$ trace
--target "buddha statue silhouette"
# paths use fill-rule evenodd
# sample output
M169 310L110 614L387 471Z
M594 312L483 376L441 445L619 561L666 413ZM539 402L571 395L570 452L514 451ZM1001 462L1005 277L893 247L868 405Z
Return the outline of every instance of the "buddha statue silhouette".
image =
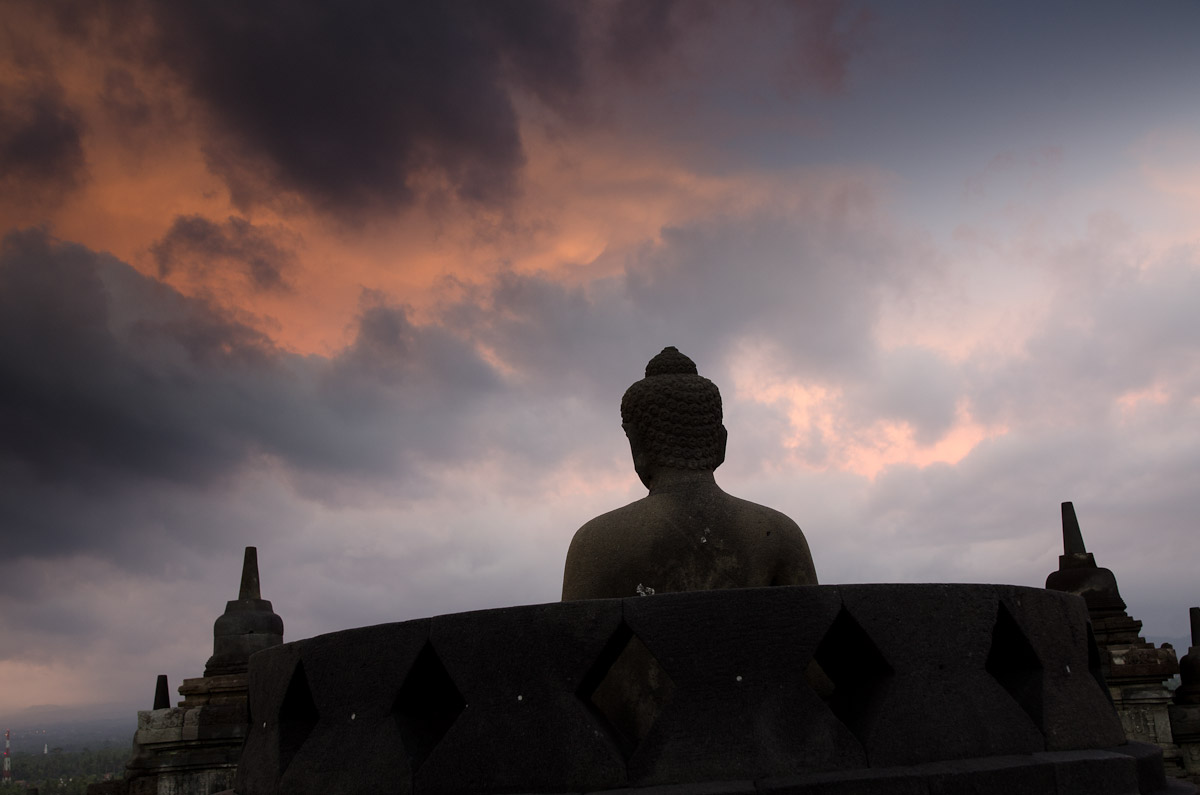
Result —
M576 532L567 554L562 600L620 597L666 592L777 585L814 584L818 583L807 542L799 527L781 512L728 495L716 483L713 472L724 461L727 433L722 423L721 396L715 384L699 375L693 361L673 347L666 347L647 364L644 378L628 388L621 402L622 424L629 441L635 470L650 493L644 498L590 520Z

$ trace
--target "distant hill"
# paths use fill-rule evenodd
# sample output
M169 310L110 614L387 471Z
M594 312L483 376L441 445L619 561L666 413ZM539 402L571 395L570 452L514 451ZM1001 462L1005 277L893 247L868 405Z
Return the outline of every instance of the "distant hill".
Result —
M107 705L80 707L65 707L54 705L43 705L0 715L0 734L6 729L11 731L11 743L13 752L41 753L45 748L51 750L58 748L64 751L98 750L107 747L130 747L137 722L136 710L124 705Z

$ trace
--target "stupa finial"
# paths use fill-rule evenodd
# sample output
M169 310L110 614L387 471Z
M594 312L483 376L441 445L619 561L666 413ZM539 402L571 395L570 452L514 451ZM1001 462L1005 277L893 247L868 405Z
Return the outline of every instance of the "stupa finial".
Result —
M167 674L159 674L157 677L153 708L154 710L170 708L170 697Z
M1083 555L1087 553L1072 501L1066 501L1061 504L1064 554L1069 555Z
M261 599L260 582L256 547L248 545L245 549L239 594L239 600L250 599Z
M227 602L224 614L217 619L214 625L214 652L206 664L205 676L246 673L249 656L258 650L282 643L284 629L282 619L274 612L270 601L261 598L260 582L256 547L246 546L238 599Z
M1097 565L1093 554L1086 551L1079 524L1072 501L1061 502L1064 555L1059 555L1059 569L1049 575L1046 581L1046 588L1077 594L1084 598L1093 617L1119 614L1124 612L1126 606L1120 595L1115 577L1110 570Z

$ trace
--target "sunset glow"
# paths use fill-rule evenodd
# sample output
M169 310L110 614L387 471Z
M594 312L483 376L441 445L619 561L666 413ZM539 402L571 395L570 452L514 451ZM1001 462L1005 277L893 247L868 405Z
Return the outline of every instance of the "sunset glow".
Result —
M156 676L198 677L211 648L212 622L235 592L243 546L258 545L264 589L293 639L374 623L559 598L563 559L575 528L642 495L617 412L622 394L663 346L678 345L722 391L729 446L721 488L788 513L805 530L821 582L981 580L1041 586L1059 554L1059 502L1073 499L1096 561L1113 569L1149 640L1186 646L1189 564L1197 558L1200 451L1200 105L1196 101L1200 7L1192 2L1081 5L842 2L467 2L426 6L299 0L286 20L262 6L162 0L84 4L15 0L5 5L0 50L0 548L1 718L43 705L147 708Z

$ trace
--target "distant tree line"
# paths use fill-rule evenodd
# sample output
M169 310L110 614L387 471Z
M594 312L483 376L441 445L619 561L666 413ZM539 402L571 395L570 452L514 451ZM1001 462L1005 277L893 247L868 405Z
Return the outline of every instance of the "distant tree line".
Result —
M12 779L25 788L37 788L40 795L85 795L88 784L105 780L107 775L115 779L123 776L126 763L132 755L132 748L106 747L98 750L87 749L71 752L54 751L48 754L41 754L17 751L11 754Z

